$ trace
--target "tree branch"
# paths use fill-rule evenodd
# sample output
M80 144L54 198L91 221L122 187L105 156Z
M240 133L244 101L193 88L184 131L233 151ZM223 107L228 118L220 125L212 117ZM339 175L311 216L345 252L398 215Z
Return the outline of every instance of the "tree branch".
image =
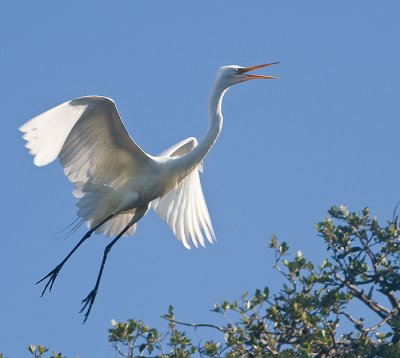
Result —
M388 292L384 292L384 293L388 298L390 302L391 303L393 308L396 309L400 310L400 302L397 298L393 291L394 290L392 290Z
M390 312L387 308L368 298L363 291L346 280L336 273L335 272L335 277L353 292L354 296L356 297L364 303L382 318L385 319L390 313Z
M171 318L167 315L161 315L161 318L165 319L171 322L182 325L192 327L196 329L198 327L204 327L213 328L223 333L227 332L226 331L224 328L214 325L210 324L194 323L188 323L176 320Z
M362 319L358 320L348 313L344 311L340 311L339 314L343 315L346 317L354 324L355 328L363 334L365 334L367 330L367 329L364 328L364 322Z

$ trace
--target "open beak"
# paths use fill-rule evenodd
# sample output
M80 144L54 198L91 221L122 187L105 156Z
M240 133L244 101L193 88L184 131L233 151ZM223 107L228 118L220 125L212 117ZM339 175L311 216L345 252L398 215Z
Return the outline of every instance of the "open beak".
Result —
M262 64L260 65L248 67L244 68L241 72L244 74L251 71L261 68L267 67L272 65L279 64L279 62L274 62L272 63ZM272 76L268 76L253 74L246 74L246 75L249 80L252 79L278 79L279 77Z

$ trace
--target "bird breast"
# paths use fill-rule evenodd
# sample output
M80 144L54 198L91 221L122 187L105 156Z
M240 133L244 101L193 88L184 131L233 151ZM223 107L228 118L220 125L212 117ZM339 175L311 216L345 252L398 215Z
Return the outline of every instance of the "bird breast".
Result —
M178 184L178 177L172 173L168 165L162 162L157 164L157 162L142 169L133 175L128 182L123 187L119 188L121 203L124 203L125 210L129 210L135 207L141 206L145 206L154 200L164 195L172 189Z
M121 212L128 211L141 206L146 206L154 200L163 196L176 187L180 182L188 173L177 170L174 166L170 165L171 157L166 160L160 158L161 160L156 161L150 165L142 168L129 178L129 180L119 187L112 190L105 199L107 207L114 208L115 212Z

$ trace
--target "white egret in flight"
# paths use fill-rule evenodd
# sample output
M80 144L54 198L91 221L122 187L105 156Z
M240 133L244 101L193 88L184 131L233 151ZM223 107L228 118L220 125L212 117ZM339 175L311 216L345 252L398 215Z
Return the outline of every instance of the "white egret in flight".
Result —
M192 137L177 143L157 156L148 155L131 138L125 128L113 100L100 96L87 96L66 102L32 119L20 127L28 149L34 157L34 165L43 166L54 161L58 157L69 180L74 183L74 195L77 199L78 215L87 225L89 230L67 256L48 274L36 283L48 280L42 292L42 297L47 289L51 290L61 268L82 243L95 232L115 237L105 248L100 268L94 288L82 302L83 306L80 312L85 310L84 323L88 318L96 296L107 256L114 244L123 236L128 236L134 233L138 222L152 206L162 220L166 221L176 237L186 248L190 248L190 244L205 246L205 239L211 243L215 240L215 236L203 194L199 177L202 161L217 139L221 131L223 120L221 109L223 97L229 87L238 83L255 79L272 79L276 77L250 74L250 71L276 64L276 62L249 67L245 67L234 65L221 67L211 92L208 109L209 121L209 129L203 140L199 143Z

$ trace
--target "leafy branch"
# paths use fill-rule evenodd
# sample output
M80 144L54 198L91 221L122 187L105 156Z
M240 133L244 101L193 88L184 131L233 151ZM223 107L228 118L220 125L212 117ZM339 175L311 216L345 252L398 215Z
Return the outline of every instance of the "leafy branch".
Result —
M349 211L346 206L334 206L328 212L330 216L316 225L318 235L326 245L329 255L318 265L307 259L301 251L291 255L287 242L281 242L274 234L268 246L275 252L273 266L284 279L280 291L271 294L269 288L257 289L251 297L246 291L239 300L216 303L212 311L221 315L225 322L222 326L209 323L190 323L176 319L172 305L162 318L168 321L168 330L164 334L140 321L112 322L108 337L117 355L129 358L150 356L183 358L195 355L203 357L268 357L278 355L282 357L302 357L306 356L323 357L399 357L400 352L400 230L396 214L383 227L375 217L370 217L370 211L367 207L359 213ZM221 334L220 343L210 340L200 344L195 344L180 327L211 330ZM30 346L29 350L35 358L41 358L49 349L42 346ZM365 317L359 317L351 310L358 305L364 307ZM52 356L62 358L62 354Z

